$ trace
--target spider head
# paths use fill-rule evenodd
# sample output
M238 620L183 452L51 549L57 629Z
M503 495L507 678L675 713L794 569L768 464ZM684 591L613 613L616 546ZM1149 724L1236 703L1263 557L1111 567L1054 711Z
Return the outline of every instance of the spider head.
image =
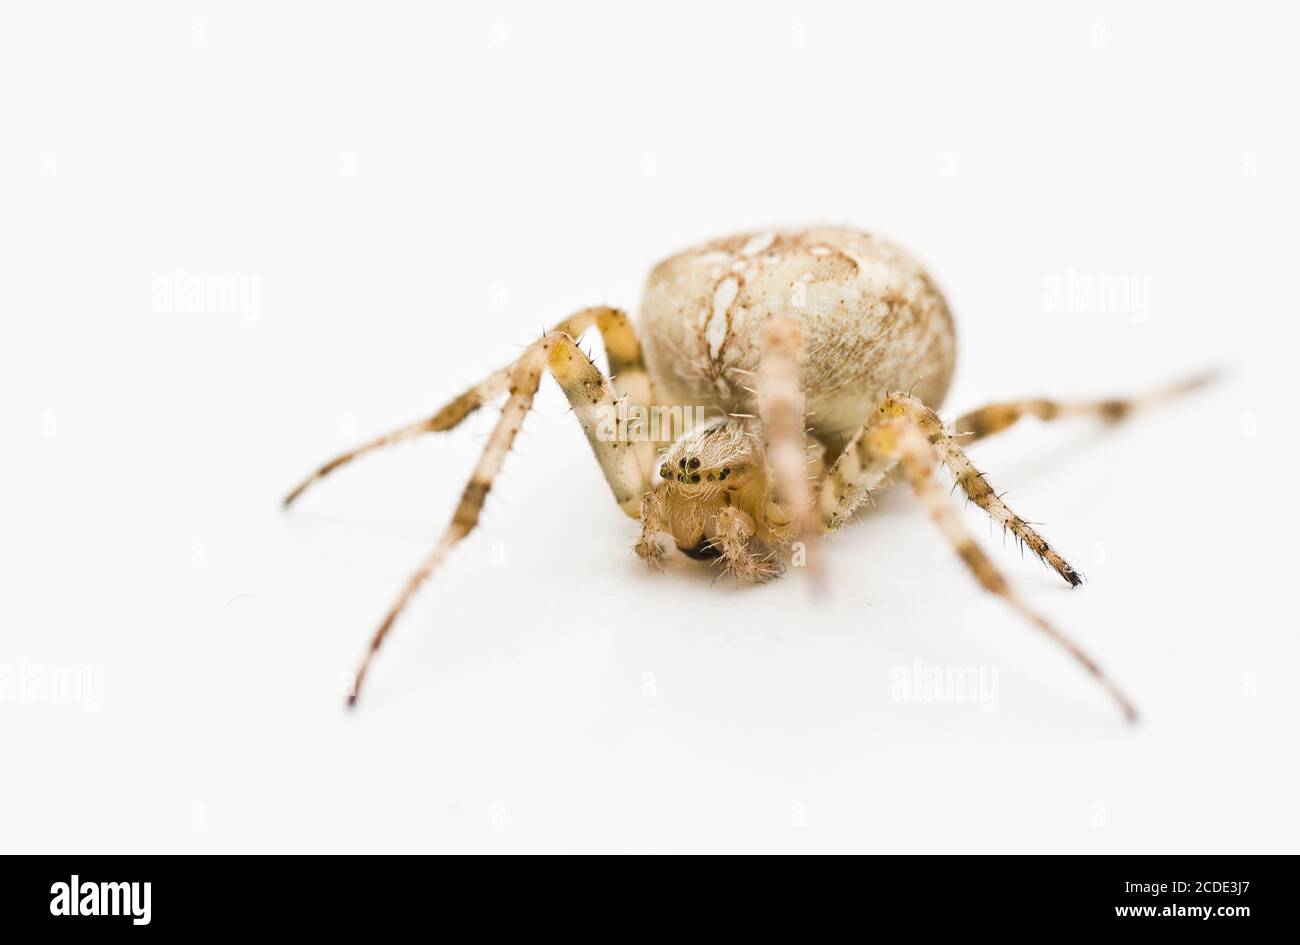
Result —
M658 523L672 536L679 550L691 558L706 559L716 557L720 552L713 540L716 536L715 520L729 507L749 508L764 492L761 459L745 426L736 420L726 419L699 428L684 435L662 454L658 470L662 480L655 488Z
M660 462L659 473L669 492L682 496L715 495L721 492L738 490L751 480L757 467L757 457L744 428L740 423L732 420L721 420L705 426L686 434L665 451Z

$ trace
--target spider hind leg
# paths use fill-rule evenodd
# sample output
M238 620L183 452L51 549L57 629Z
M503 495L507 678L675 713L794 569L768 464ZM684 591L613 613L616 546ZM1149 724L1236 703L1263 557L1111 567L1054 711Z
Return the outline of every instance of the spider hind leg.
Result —
M1033 416L1044 422L1067 418L1090 417L1109 423L1116 423L1137 412L1202 388L1214 382L1219 376L1218 371L1206 371L1142 395L1079 401L1060 401L1043 398L1034 398L992 403L966 413L959 417L952 428L966 446L1009 428L1024 417Z

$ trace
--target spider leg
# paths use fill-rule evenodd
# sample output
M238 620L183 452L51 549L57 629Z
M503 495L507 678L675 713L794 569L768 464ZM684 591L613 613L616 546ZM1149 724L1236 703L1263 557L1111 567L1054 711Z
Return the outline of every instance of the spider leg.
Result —
M482 406L506 392L516 362L494 372L453 399L430 417L404 426L377 437L324 463L292 489L282 502L286 509L309 487L342 466L367 453L432 432L444 432L454 428ZM634 329L625 313L609 307L593 307L581 311L558 323L551 331L565 334L576 340L594 324L601 332L613 377L614 389L634 404L649 404L653 402L653 392ZM643 468L650 469L654 459L654 443L638 441L633 447Z
M868 439L874 426L900 419L920 432L934 448L938 457L949 470L968 499L1013 535L1072 586L1082 584L1081 576L1035 529L1008 507L945 428L938 416L917 398L903 393L889 394L847 447L824 481L818 507L824 528L837 528L888 471L887 457L870 455Z
M616 407L616 390L566 333L550 332L527 348L510 370L507 383L508 396L494 428L447 527L436 546L412 574L376 630L355 677L349 705L355 704L372 660L392 626L413 596L455 546L472 532L477 525L484 502L533 403L543 371L548 369L563 389L590 442L616 500L628 515L637 517L647 480L629 443L603 437L600 431L602 418Z
M857 508L868 499L870 493L883 485L891 468L898 462L894 455L872 451L868 433L888 419L883 407L869 415L863 426L847 443L822 481L816 500L816 512L822 532L836 531L846 523Z
M656 491L646 491L642 497L640 509L641 529L634 551L641 560L661 570L667 555L666 551L659 537L667 528L662 509L662 500Z
M761 337L761 350L756 389L759 419L761 424L768 486L767 520L779 533L787 532L790 539L818 533L812 516L813 500L809 476L809 450L805 432L805 409L800 360L802 333L799 321L787 316L774 316L764 324Z
M1072 640L1034 610L1010 588L1009 583L975 541L936 481L934 473L941 456L915 424L902 419L889 419L869 429L865 437L870 458L896 456L916 496L974 576L985 589L997 596L1068 652L1113 698L1129 722L1136 722L1137 714L1132 702L1105 674L1094 660Z
M327 461L297 484L284 498L283 505L286 509L311 485L360 456L431 432L440 432L452 429L485 403L504 392L508 385L509 369L504 369L494 373L447 404L431 417L401 427L381 435Z
M1216 372L1205 372L1153 391L1127 398L1111 398L1085 401L1065 402L1046 399L1027 399L989 404L964 414L958 418L953 427L965 446L1008 428L1024 417L1033 416L1044 421L1080 417L1095 417L1111 423L1124 419L1134 412L1199 389L1213 382L1217 377Z
M747 584L762 583L780 575L783 569L780 563L771 558L756 556L749 548L749 542L756 530L754 519L738 507L730 506L721 510L715 520L716 536L713 540L712 546L725 563L728 570L735 574L739 581Z

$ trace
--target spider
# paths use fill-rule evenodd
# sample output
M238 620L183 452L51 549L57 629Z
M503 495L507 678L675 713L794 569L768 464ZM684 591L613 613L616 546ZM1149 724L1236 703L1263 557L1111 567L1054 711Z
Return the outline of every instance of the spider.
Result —
M909 253L885 239L852 228L810 228L749 233L721 238L665 259L651 271L644 294L640 330L616 307L591 307L569 316L528 346L518 358L459 395L432 416L375 438L325 463L288 493L286 508L316 481L362 455L423 434L451 430L486 403L505 396L499 417L443 536L406 583L381 621L356 672L347 703L355 705L374 656L405 606L455 546L470 534L547 371L564 391L619 507L641 525L634 553L657 566L673 551L723 565L742 582L761 583L806 560L807 541L838 530L896 468L978 583L1067 651L1109 693L1130 723L1138 717L1132 702L1079 646L1025 602L972 537L935 477L945 467L967 498L1074 587L1082 577L1029 523L1011 510L968 457L964 447L1030 416L1043 420L1088 416L1116 422L1142 406L1197 387L1209 378L1200 376L1141 397L1066 403L1034 398L990 404L960 416L951 429L937 415L953 373L956 350L953 318L936 283ZM601 334L610 370L605 375L577 345L593 326ZM692 410L706 422L686 425Z

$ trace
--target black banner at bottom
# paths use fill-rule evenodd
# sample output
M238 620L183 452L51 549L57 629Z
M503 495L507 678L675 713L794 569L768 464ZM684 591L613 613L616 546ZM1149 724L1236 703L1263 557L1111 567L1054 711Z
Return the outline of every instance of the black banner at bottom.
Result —
M1137 929L1182 934L1198 928L1233 935L1250 930L1282 930L1292 925L1291 862L1283 858L1238 856L876 857L804 870L766 868L766 875L750 876L744 864L716 865L624 862L606 869L603 881L587 878L579 861L567 877L531 862L493 866L491 878L478 873L477 864L406 856L52 856L6 856L0 904L6 930L141 937L159 931L319 930L337 935L385 932L482 922L484 931L497 932L512 919L534 934L585 926L604 935L735 932L737 927L828 934L850 921L865 931L911 924L926 934L949 928L983 932L1012 929Z

